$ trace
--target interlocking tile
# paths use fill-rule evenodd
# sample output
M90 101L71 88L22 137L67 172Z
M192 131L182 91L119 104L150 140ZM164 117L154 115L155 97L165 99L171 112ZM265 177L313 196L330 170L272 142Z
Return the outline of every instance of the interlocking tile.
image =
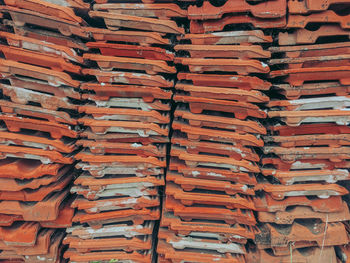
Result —
M204 237L196 238L197 237L180 236L171 231L166 228L160 228L158 234L159 240L164 240L171 245L174 249L181 249L181 250L186 248L191 249L197 249L217 251L217 252L222 254L227 253L244 254L246 253L244 245L232 242L226 243L217 240L209 239Z
M45 93L39 91L39 92L24 88L15 86L12 86L0 83L0 87L4 95L10 97L12 102L19 104L28 104L31 102L39 103L44 109L54 110L56 111L60 108L75 110L77 110L77 106L71 103L67 97L60 97Z
M23 9L18 8L10 6L5 6L7 7L2 6L1 11L4 11L10 13L11 17L15 24L20 26L27 25L32 25L43 26L50 29L56 30L58 29L62 35L67 36L72 36L74 35L83 38L88 38L89 36L88 32L79 23L71 21L57 17L57 12L54 12L55 16L51 15L47 15L34 11Z
M171 20L159 19L144 17L133 16L129 15L116 14L112 12L90 11L89 14L91 18L98 17L103 18L108 29L114 30L121 28L119 27L148 31L158 32L163 33L184 34L184 29L177 26L176 22Z
M235 72L240 75L247 75L251 73L269 73L270 71L269 66L262 62L255 60L234 59L214 58L215 59L207 58L191 58L177 57L174 59L174 63L181 64L189 67L189 71L192 73L200 73L213 71L214 72L220 71L231 72Z
M178 136L175 134L173 134L171 141L174 145L178 145L182 147L186 147L186 151L190 154L194 154L205 153L214 154L227 157L230 157L237 160L243 160L243 159L251 161L259 161L260 157L255 153L253 149L246 147L238 145L225 144L220 142L192 141L187 139L183 137Z
M162 240L158 242L157 250L158 254L163 255L165 259L169 259L169 261L162 261L165 262L175 262L183 260L187 262L201 262L205 263L214 262L218 261L224 263L241 263L245 262L243 255L240 255L228 253L220 253L206 252L202 249L189 249L179 250L175 249L169 244Z
M234 58L243 59L264 58L270 58L272 54L268 51L264 50L261 46L257 45L205 45L183 44L179 44L174 47L175 51L179 51L183 50L188 52L192 58ZM208 1L204 3L209 3Z
M194 85L199 86L222 87L232 88L233 87L245 90L269 90L272 84L259 78L250 76L233 75L201 74L178 72L177 76L179 80L185 80L192 81Z
M104 85L93 83L83 83L80 87L81 89L89 91L94 91L95 95L87 94L82 94L83 98L87 99L90 98L94 98L93 100L109 101L115 99L112 97L117 97L126 98L129 100L133 98L141 98L148 103L152 102L156 99L170 100L172 95L170 91L156 87L150 86L121 85L105 84Z
M195 236L201 233L200 235L210 237L216 240L220 240L223 242L235 242L243 244L247 243L247 239L254 239L255 235L255 231L252 227L238 224L230 225L225 223L221 223L211 222L207 220L198 220L190 222L183 221L180 217L176 216L170 212L163 212L162 218L160 223L161 227L166 227L178 235Z
M264 137L265 142L273 142L283 147L310 146L314 146L318 145L319 146L323 145L323 146L327 145L331 147L347 146L350 145L350 134L316 134L314 135L308 135L286 136L268 136Z
M185 205L191 206L193 204L201 204L221 206L227 207L229 209L255 209L254 203L250 197L244 197L237 194L233 196L228 195L224 194L207 193L206 191L201 192L199 191L190 192L186 192L179 186L173 183L168 182L166 186L166 195L178 200Z
M293 14L304 14L314 12L324 11L328 9L332 4L339 4L343 3L345 4L349 2L346 0L340 0L320 1L322 2L315 0L303 0L301 1L292 1L288 2L288 4L289 12Z
M295 196L317 196L321 198L323 197L326 198L330 196L340 196L348 194L348 190L345 188L337 184L324 184L314 183L312 184L297 184L291 185L285 186L287 185L267 184L260 184L256 186L255 190L262 190L271 195L274 199L278 200L282 200L286 197Z
M96 62L101 70L112 71L110 70L116 69L141 71L145 71L146 73L151 75L155 75L159 73L164 73L171 74L176 73L175 67L167 65L166 61L160 60L153 60L141 58L130 58L111 56L107 56L96 54L89 53L85 53L83 56L84 59L88 59Z
M7 32L0 32L0 37L6 39L7 43L11 46L30 50L37 51L44 54L51 54L56 55L69 60L79 63L83 63L83 58L77 54L77 52L72 48L68 46L61 45L55 44L29 37L22 36L18 34L14 34Z
M334 263L338 262L337 259L334 248L332 247L321 247L323 248L315 247L309 247L307 248L295 249L292 251L292 255L277 255L279 256L274 255L267 250L258 250L254 252L250 250L247 255L247 259L249 262L264 263L271 263L290 262L291 257L293 261L299 262L316 263L320 262L321 258L327 259L328 263Z
M204 114L192 113L186 110L178 107L174 113L174 116L178 118L178 120L184 119L188 121L189 125L196 127L215 128L220 128L224 130L236 131L242 134L243 137L247 133L266 134L266 129L259 123L254 121L248 120L242 120L235 118L231 118L223 116ZM235 112L243 111L244 106L251 106L251 104L238 103ZM253 138L250 141L257 141L252 145L261 145L258 141L254 140L253 137L248 135L245 137L249 137ZM234 107L235 103L231 103L231 107ZM241 144L243 143L233 142L235 144ZM216 103L221 103L217 100L215 100ZM174 124L173 128L178 125ZM185 97L186 99L189 97ZM242 113L237 114L243 114Z
M88 239L118 236L132 237L137 236L151 235L153 231L154 226L154 222L150 221L140 225L130 225L122 223L119 224L105 225L101 228L95 229L91 227L86 227L79 225L71 227L67 229L67 233L71 233L72 236L77 236L82 239Z
M239 209L229 209L222 206L221 207L208 205L206 206L200 205L184 206L180 201L175 199L171 196L167 196L165 200L165 210L173 212L175 216L179 216L183 220L187 222L191 221L202 220L207 220L211 222L216 222L219 220L231 225L231 224L237 224L235 223L253 226L257 224L253 211L249 210Z
M18 201L0 201L0 213L8 215L21 215L25 221L45 221L54 220L58 217L59 211L59 207L60 205L66 197L69 191L67 190L69 189L56 193L46 198L42 201L34 203L25 203Z
M216 99L229 100L233 100L247 102L263 103L269 101L269 98L261 92L257 90L250 90L252 91L238 89L234 88L216 87L204 86L199 86L188 84L182 83L180 82L175 85L176 90L182 90L186 92L189 92L190 96L196 97L200 97Z
M107 56L127 57L130 58L140 58L154 60L173 61L174 57L173 53L165 49L157 47L129 45L112 43L98 42L88 42L86 45L91 48L99 49L102 55ZM124 6L128 4L123 4ZM163 6L165 5L160 5ZM129 31L132 32L134 31Z
M41 0L36 1L30 0L19 1L17 0L6 0L5 3L7 5L29 10L52 16L56 16L60 18L74 22L80 23L84 23L81 17L75 15L73 10L69 7L65 6L61 6L61 5Z
M327 10L319 13L313 13L306 16L305 15L293 14L289 14L288 19L287 27L290 28L304 28L310 23L321 23L325 24L330 23L335 23L339 24L342 28L347 29L349 29L349 21L350 17L346 16L338 15L335 11L331 10Z
M0 233L1 243L2 241L5 245L12 246L34 246L36 242L37 236L40 229L40 227L39 223L33 222L19 222L7 227L0 227Z
M244 184L253 185L257 184L255 176L245 172L233 172L229 170L212 167L196 167L192 168L187 166L186 164L175 157L172 156L169 166L169 170L178 172L182 174L187 177L194 178L206 179L211 180L215 180L230 181Z
M271 169L262 169L262 173L266 176L273 176L278 179L280 183L288 185L301 182L324 181L330 183L334 183L338 181L346 180L350 180L350 175L348 170L344 169L324 170L326 169L320 170L305 170L283 171Z
M266 29L271 28L284 28L286 25L286 18L284 17L272 19L267 19L259 18L251 16L244 14L229 14L221 19L214 20L205 20L203 21L191 20L190 25L190 33L204 33L216 31L223 31L224 27L228 25L243 24L250 24L256 28L262 28Z
M158 220L160 217L160 213L159 209L154 208L150 209L145 208L140 210L131 209L127 209L114 211L104 212L93 214L88 214L80 211L75 214L73 218L73 222L87 223L96 229L102 227L103 224L106 224L120 222L132 221L135 225L142 224L146 221L151 220Z
M214 6L209 2L204 2L202 6L198 7L194 5L188 6L188 18L192 20L202 20L217 19L221 18L224 14L231 13L241 13L250 12L253 16L261 18L275 18L282 17L286 15L286 0L282 0L262 2L252 5L243 0L239 0L241 1L227 2L222 6L218 7Z
M44 54L41 52L33 51L21 48L14 47L8 46L0 45L0 50L4 55L6 59L15 61L23 63L31 64L48 68L59 71L64 71L76 74L80 74L81 68L78 66L68 62L62 57L55 54Z
M247 118L248 116L258 118L266 118L267 114L256 105L251 103L222 100L198 97L194 97L180 94L176 94L173 98L176 102L181 102L189 104L190 111L193 113L201 113L205 110L223 112L234 113L235 117L242 120Z
M272 37L264 35L264 32L260 30L251 30L249 31L230 31L214 32L203 34L186 34L176 37L180 40L190 40L192 44L197 45L225 45L229 44L252 43L268 43L272 42Z
M343 205L343 211L339 212L332 213L328 213L316 212L312 210L312 208L304 206L297 206L287 211L279 211L274 213L264 212L258 212L258 220L261 222L270 222L280 224L293 224L294 220L301 219L319 219L323 222L335 222L348 221L350 217L349 208L345 202Z
M151 263L152 261L151 253L139 252L135 251L131 252L117 251L112 251L92 252L88 252L80 253L75 250L71 249L69 249L64 253L64 257L68 258L72 261L77 262L83 262L100 261L98 260L107 261L112 261L116 259L121 261L124 260L131 260L135 262L146 263Z
M350 133L350 127L343 125L339 125L331 123L317 123L313 124L303 124L298 127L294 127L282 125L270 126L268 128L273 131L277 132L283 139L283 136L287 136L308 135L314 136L321 135L341 135L348 136L346 135Z
M95 76L100 83L117 83L148 86L159 87L173 87L173 82L166 79L160 75L150 75L142 73L125 72L119 71L104 71L92 69L87 68L82 70L83 74Z
M100 41L112 41L138 43L141 45L147 46L152 44L169 45L170 43L169 39L163 38L164 33L155 32L133 31L119 30L115 31L107 29L90 27L86 29L92 34L92 35L95 40Z
M285 32L281 32L278 37L279 45L287 45L308 44L313 44L321 37L327 37L344 36L348 37L350 36L350 32L346 30L343 29L337 25L321 25L321 27L314 31L306 29L300 28L302 29L298 29L291 33Z
M241 161L230 158L212 155L190 154L184 150L178 147L173 146L171 150L171 156L176 156L181 160L185 161L187 166L194 168L204 166L231 170L233 172L241 172L239 171L248 172L259 172L260 170L258 166L254 163L246 160L241 160Z
M127 15L142 17L157 17L163 19L168 19L174 17L186 17L187 15L186 10L182 10L177 4L170 3L164 4L163 3L159 4L148 4L150 3L136 5L132 3L133 4L119 4L95 4L93 7L94 10L102 11L106 11L112 13Z
M1 64L0 70L2 78L6 78L12 76L19 75L32 78L39 79L45 81L49 84L54 86L67 85L73 87L77 87L80 85L78 81L72 79L71 76L66 73L52 70L27 64L17 62L9 60L0 59L0 66Z
M327 198L309 198L306 196L300 195L302 196L297 196L287 197L283 199L278 200L274 199L270 194L265 194L261 196L256 196L254 199L255 206L257 211L270 212L274 213L280 211L284 212L288 208L292 208L299 205L300 206L311 207L313 211L317 212L326 213L336 213L344 210L344 203L342 200L341 196L331 196Z
M261 227L260 226L261 233L256 234L255 240L257 244L258 248L265 248L280 249L283 251L285 249L289 250L289 242L293 243L292 247L299 248L303 247L316 246L320 247L325 246L342 245L348 243L348 237L344 226L341 222L335 223L328 223L326 228L326 223L313 223L307 222L297 223L295 222L291 225L281 225L266 223Z

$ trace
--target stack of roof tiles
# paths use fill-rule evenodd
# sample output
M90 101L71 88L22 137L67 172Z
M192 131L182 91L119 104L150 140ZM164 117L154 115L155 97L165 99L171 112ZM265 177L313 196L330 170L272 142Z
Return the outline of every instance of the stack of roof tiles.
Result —
M268 43L272 42L272 38L264 34L261 28L281 26L285 25L286 1L280 0L251 5L244 1L229 1L221 7L214 6L206 0L201 7L193 5L188 7L188 18L190 22L190 32L178 38L180 43L174 47L177 52L175 63L181 65L174 97L177 106L174 113L170 166L166 176L166 194L160 226L157 249L159 262L239 262L246 262L246 244L254 240L256 231L255 206L253 198L255 194L254 187L257 183L255 175L260 171L258 164L264 141L259 137L267 132L259 120L266 118L266 113L261 107L270 100L263 92L269 89L271 85L262 79L271 71L266 63L271 54L262 47ZM252 30L248 29L252 24L261 29ZM267 15L266 10L272 11Z
M172 18L186 15L176 4L110 4L105 1L97 1L89 13L90 17L94 19L94 24L102 26L89 29L95 41L87 43L90 51L84 54L84 58L90 61L90 67L82 71L88 76L93 76L91 80L84 83L81 87L86 104L78 109L85 116L78 120L85 128L78 143L85 149L76 156L81 162L76 166L84 171L76 180L71 192L79 194L71 205L79 210L73 218L74 225L67 230L68 234L64 241L70 247L64 256L74 262L104 261L143 262L153 262L154 244L156 238L154 225L160 217L160 205L159 188L164 185L164 177L169 131L172 90L176 69L173 64L173 54L170 50L170 37L184 32Z
M2 57L0 61L0 87L2 94L0 101L1 112L0 117L0 229L0 259L8 262L12 260L24 262L61 262L61 242L65 233L64 228L70 226L74 211L70 206L69 187L75 175L74 166L74 154L77 148L75 143L77 136L77 104L80 100L79 81L83 59L78 52L84 46L79 39L89 36L84 29L85 22L73 12L77 9L83 10L90 7L81 1L71 1L65 6L38 0L6 0L4 5L0 6L1 14L0 50Z
M350 153L349 142L350 130L348 126L350 119L348 90L349 92L349 41L340 36L349 34L345 23L346 17L336 14L350 5L330 6L315 0L308 1L288 1L289 12L287 30L279 34L275 46L270 48L274 58L270 59L271 75L275 87L274 98L268 103L270 120L268 129L269 135L265 137L264 156L262 174L266 177L261 187L266 194L259 205L258 219L261 223L260 232L256 239L260 255L264 256L266 262L338 262L334 246L338 246L341 262L348 262L346 258L349 253L343 245L348 244L349 240L344 221L348 221L350 216L348 205L341 197L349 193L342 182L349 179L349 163ZM316 26L311 23L323 23Z

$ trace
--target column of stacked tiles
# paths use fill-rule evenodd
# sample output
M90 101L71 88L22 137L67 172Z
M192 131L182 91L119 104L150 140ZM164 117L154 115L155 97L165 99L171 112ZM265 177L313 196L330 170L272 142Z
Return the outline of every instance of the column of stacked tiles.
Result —
M75 262L103 261L116 260L139 262L152 262L153 249L156 238L153 234L157 221L160 217L160 187L164 186L167 147L169 143L170 103L176 70L173 64L173 54L170 50L170 37L184 32L172 18L186 15L176 4L94 4L89 15L106 28L90 28L95 42L86 43L91 51L83 56L91 62L90 69L84 70L84 74L94 76L97 80L82 84L83 98L88 102L78 110L86 115L79 120L85 128L78 143L85 149L76 156L81 162L76 166L84 171L76 180L72 192L79 194L71 205L79 210L74 217L74 226L67 230L69 234L64 241L70 247L64 256Z
M74 169L74 156L77 150L75 142L78 135L77 128L77 109L80 98L79 90L82 59L79 53L84 46L79 39L88 37L88 33L83 29L84 21L73 12L76 8L88 10L89 6L79 1L65 7L38 0L6 0L4 5L0 7L1 11L2 31L0 35L1 40L0 79L1 96L0 105L1 110L0 117L1 124L0 139L0 247L0 259L7 261L12 260L24 262L61 262L62 242L65 232L64 228L70 226L74 211L70 206L71 201L69 189L76 173Z
M272 42L272 37L264 34L263 30L259 29L285 25L286 2L279 0L257 4L253 6L244 1L229 1L221 7L216 7L205 1L201 7L188 6L188 17L190 21L190 33L178 38L179 44L175 46L176 54L175 63L181 65L174 97L176 108L174 114L170 164L166 177L166 194L160 226L157 249L159 262L243 262L255 262L246 260L246 245L254 241L256 231L255 206L254 201L256 177L260 170L258 164L263 144L262 135L267 133L260 121L268 116L261 107L270 100L264 93L271 87L270 83L263 80L269 72L269 67L266 63L270 57L270 52L264 50L264 46ZM257 30L249 30L251 24L256 26Z
M346 17L335 13L350 7L350 3L332 7L313 0L311 1L290 1L287 29L280 33L274 47L270 49L273 53L273 57L270 61L271 73L274 85L274 99L268 104L270 121L268 129L269 135L265 137L264 151L266 155L262 161L264 167L262 172L266 178L262 188L266 195L261 201L261 209L258 215L261 233L255 241L262 254L271 255L261 262L274 262L289 261L292 257L294 262L348 262L345 255L349 253L343 245L348 244L347 226L343 222L349 220L349 207L342 197L348 193L343 181L349 180L349 136L350 130L348 126L350 120L349 103L349 51L350 43L348 38L349 32L345 23ZM337 261L335 246L338 246L341 261ZM311 23L322 23L316 27L312 27Z

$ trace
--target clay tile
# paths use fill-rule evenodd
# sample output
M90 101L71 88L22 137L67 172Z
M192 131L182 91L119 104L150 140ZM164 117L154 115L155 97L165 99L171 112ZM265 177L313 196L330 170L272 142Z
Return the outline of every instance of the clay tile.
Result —
M306 16L302 15L292 14L289 15L288 20L287 27L290 28L304 28L310 23L324 23L322 24L331 23L336 23L340 24L341 27L348 30L349 26L350 16L342 16L337 14L332 10L326 10L326 11L319 13L313 13Z
M206 45L180 44L173 47L177 51L184 50L189 52L192 58L211 58L215 57L220 58L235 58L243 59L266 58L270 58L271 52L263 50L261 46L257 45Z
M281 125L271 126L270 125L269 129L278 133L282 138L281 140L284 141L283 136L287 136L308 135L317 136L317 134L321 135L325 135L329 134L334 135L343 135L347 136L347 134L350 134L350 127L345 126L343 125L339 125L331 123L317 123L313 124L303 124L297 127L293 127Z
M188 103L192 113L201 113L205 110L220 111L225 112L234 113L235 118L241 119L245 119L249 116L257 118L266 118L266 113L259 108L258 106L251 103L244 102L240 102L224 100L220 100L208 98L187 96L186 95L176 94L173 99L178 102Z
M47 221L41 221L40 224L42 227L47 228L66 228L71 227L72 223L72 219L74 215L75 211L74 209L70 207L72 200L70 200L61 204L60 209L58 216L55 220Z
M189 71L192 73L200 73L212 71L217 72L215 71L235 72L240 75L247 75L251 73L269 73L270 71L269 66L262 62L255 60L228 59L222 59L214 58L216 59L206 58L192 58L176 57L174 61L176 63L189 66Z
M191 191L195 189L201 189L217 191L222 191L229 195L233 195L238 193L246 195L256 195L253 189L249 188L245 185L237 183L238 184L232 184L231 182L223 181L206 180L204 179L184 177L183 175L173 172L169 172L166 177L166 180L170 182L174 182L175 184L180 185L183 190L187 191Z
M251 176L249 173L239 172L233 172L229 170L211 167L210 168L206 167L198 167L192 168L185 165L185 162L182 162L178 159L172 156L169 166L169 170L178 172L182 174L187 177L194 178L206 179L211 180L218 180L229 181L246 184L253 185L257 184L255 176Z
M25 221L43 221L54 220L58 217L59 211L59 207L60 205L66 197L68 193L68 189L63 191L56 193L47 197L42 201L34 203L25 203L17 201L0 201L0 213L10 215L21 215Z
M178 137L175 135L173 135L171 141L174 145L178 145L182 147L186 147L186 151L191 154L207 153L219 155L233 158L237 160L243 160L243 159L251 161L259 161L260 157L250 148L238 145L236 146L228 144L212 142L200 141L199 142L191 141L187 139L182 137Z
M165 49L157 47L142 46L130 45L111 43L99 42L88 42L86 45L90 48L98 48L103 56L109 56L125 57L134 58L141 58L153 60L173 61L174 57L173 53ZM1 37L1 32L0 35Z
M46 69L44 68L21 63L9 60L5 60L1 59L0 62L0 72L2 73L3 77L7 77L16 75L20 75L32 78L40 79L45 81L51 85L55 86L66 85L73 87L77 87L80 85L79 81L73 80L67 73L54 71L55 70Z
M49 185L45 186L43 186L35 190L27 189L19 191L1 191L0 194L0 199L6 201L16 201L35 202L39 202L45 199L46 197L55 192L63 191L63 190L72 180L74 175L72 172L68 173L62 177L57 181Z
M183 249L187 248L194 249L210 250L219 252L220 253L226 253L245 254L246 252L244 246L241 244L233 243L223 243L223 242L211 239L206 239L205 237L195 238L197 237L178 236L173 232L165 228L160 228L158 234L158 239L163 240L172 245L171 246L176 249Z
M8 113L15 114L23 116L26 116L43 119L54 122L65 123L73 125L77 124L76 120L70 117L70 116L67 112L50 110L48 109L44 109L41 107L19 104L3 100L0 100L0 107L3 113Z
M174 113L175 117L180 117L189 121L189 125L196 127L217 128L221 128L225 130L230 130L235 131L242 134L249 133L266 134L266 130L259 122L247 120L242 120L234 118L230 118L222 116L217 116L202 114L195 114L178 108ZM233 107L234 104L230 105Z
M98 228L102 227L102 224L106 224L120 222L131 221L135 224L142 224L146 221L151 220L159 220L160 216L159 210L155 208L149 209L145 208L140 210L131 209L127 209L114 211L104 212L92 214L87 214L83 212L77 212L73 218L73 222L87 223L94 228Z
M199 74L179 72L177 76L179 80L185 80L192 81L194 85L199 86L222 87L231 88L233 87L245 90L269 90L271 86L271 83L262 80L256 77L235 75L234 76L230 75L203 74Z
M80 88L84 90L94 91L96 95L95 96L100 100L106 101L114 99L110 97L121 97L121 98L125 97L129 99L132 98L142 98L146 102L152 102L156 99L160 99L169 100L171 99L172 93L171 92L157 87L147 86L124 85L120 85L106 84L105 85L90 83L83 83Z
M340 212L331 213L327 213L317 212L313 211L312 208L304 206L297 206L287 211L281 211L273 213L265 212L258 212L258 217L260 222L270 222L280 224L293 224L294 220L299 219L319 219L323 222L333 222L348 221L350 217L349 209L345 202L344 205L344 210Z
M325 223L315 223L309 222L297 223L295 222L287 227L284 225L271 224L267 223L260 227L261 234L256 234L256 238L255 240L259 248L270 248L274 249L279 247L283 249L286 248L289 250L289 244L292 242L291 246L296 248L314 246L329 246L347 244L348 238L344 225L340 222L336 223L328 223L325 229Z
M349 85L350 83L347 77L350 71L350 66L338 66L336 67L327 67L297 68L280 70L272 71L270 72L270 76L274 78L278 76L286 76L285 81L294 86L301 86L304 82L309 81L335 80L340 82L343 85Z
M24 78L10 77L8 78L11 83L12 87L17 87L23 89L37 91L41 93L43 97L49 98L49 96L58 97L57 100L66 100L69 98L77 99L77 100L81 99L81 94L75 90L71 87L56 87L39 80L29 79L31 78ZM50 106L48 106L42 102L41 102L43 107L46 108L50 109ZM51 105L52 109L53 108L57 107L55 105ZM57 102L57 106L61 104ZM18 102L18 103L22 102L23 104L23 101Z
M245 262L243 255L240 255L228 253L207 252L202 249L190 249L178 250L174 248L169 244L162 240L160 240L158 244L157 249L158 254L164 255L164 259L168 259L171 261L164 261L167 262L177 262L183 260L187 262L205 263L209 263L214 261L218 261L224 263L241 263Z
M269 98L261 92L257 90L253 90L249 91L239 89L231 88L217 87L199 86L188 84L181 83L177 83L175 87L178 90L182 90L189 93L192 97L200 97L217 99L230 100L249 102L261 103L268 102Z
M158 60L151 60L142 58L127 58L123 57L107 56L89 53L85 53L83 57L92 61L96 61L100 69L103 70L110 71L114 69L136 70L140 71L144 71L148 74L152 75L156 75L158 73L166 73L171 74L176 73L175 67L168 66L166 61Z
M274 213L279 211L284 212L288 207L290 208L296 206L303 206L312 208L312 210L316 212L327 213L336 213L340 212L344 210L344 203L342 200L341 196L331 196L327 198L309 198L306 196L297 196L287 197L284 199L278 200L274 199L271 195L265 194L261 196L256 196L254 199L255 206L257 211L270 212Z
M263 31L259 30L252 30L250 31L237 31L219 32L215 32L203 34L186 34L178 37L179 40L190 40L192 44L197 45L220 45L248 43L268 43L272 42L272 37L264 35Z
M223 31L224 27L228 25L245 23L246 24L251 24L257 28L283 28L287 25L286 17L277 18L273 19L266 19L254 17L244 14L230 14L221 19L199 21L195 20L191 20L190 25L190 33L204 33L216 31Z
M89 11L89 15L92 17L99 17L103 18L108 28L108 29L115 30L121 28L119 27L130 28L140 30L150 31L164 33L184 34L184 29L177 26L176 22L169 20L164 20L151 18L147 18L135 16L118 14L117 16L112 12Z
M167 3L166 5L162 4L137 4L139 5L131 4L95 4L93 7L94 10L101 11L106 11L112 13L127 15L142 17L157 17L163 19L168 19L174 17L186 17L187 15L186 10L182 10L177 4Z
M61 173L60 169L64 170L64 165L55 163L56 164L49 164L43 165L40 161L25 159L20 159L8 158L0 160L0 178L26 179L30 179L37 178L47 175L55 176L59 173Z
M8 44L15 47L31 50L46 54L51 54L59 56L65 59L80 63L83 63L83 58L77 54L77 53L72 47L66 46L50 43L42 40L38 40L34 38L27 37L16 34L14 34L7 32L0 32L0 37L6 39Z
M183 205L180 201L175 199L170 195L166 197L165 202L165 206L166 211L172 211L175 215L180 217L184 221L188 222L192 220L207 220L211 222L216 222L219 220L223 221L228 224L243 224L252 226L256 225L256 220L252 210L244 210L236 209L232 210L224 207L219 207L198 205L198 206L194 204L190 207Z
M152 259L150 253L142 253L135 251L131 252L119 251L112 251L92 252L88 252L80 253L74 250L70 249L69 249L65 252L64 257L68 258L72 261L77 262L88 262L102 260L102 261L121 260L131 260L135 262L144 263L148 263L152 261Z
M0 50L4 55L6 59L15 61L28 64L33 64L37 66L41 66L46 68L50 68L53 70L61 71L65 71L77 74L80 74L81 68L78 66L68 62L62 57L55 54L46 54L41 52L33 51L25 49L15 47L0 45Z
M140 197L121 197L104 199L96 200L86 200L85 198L79 197L74 200L71 206L80 210L83 210L88 213L98 213L102 211L110 211L128 209L136 209L138 210L143 208L152 207L156 207L160 205L159 197L150 197L142 196Z
M288 2L288 8L290 13L295 14L304 14L314 12L322 11L326 11L330 6L330 5L335 4L347 3L347 0L332 0L325 2L319 2L316 0L304 0L302 1L292 2Z
M188 18L192 20L200 20L217 19L221 18L224 14L231 13L241 13L250 12L253 16L261 18L275 18L282 17L286 15L286 0L281 0L270 2L260 2L255 5L248 4L246 1L242 0L240 1L231 2L227 2L222 6L218 7L214 6L209 2L204 2L202 6L198 7L194 5L188 6Z
M247 172L259 172L260 170L258 166L254 163L246 160L241 160L241 161L230 158L212 155L196 154L190 154L185 151L179 147L174 146L171 150L171 156L175 156L182 160L186 162L186 165L193 168L203 166L215 167L223 169L229 169L234 172L244 171Z
M163 33L154 32L134 31L125 31L121 30L115 31L107 29L99 28L90 28L86 28L92 35L95 40L100 41L114 41L125 42L138 43L143 46L148 46L154 44L169 45L170 43L169 39L163 38Z
M57 15L60 13L55 10L54 13L56 15L48 15L41 13L37 12L37 8L33 11L25 9L20 9L15 7L9 6L4 7L2 9L10 13L11 17L15 24L15 25L22 26L26 24L36 25L40 26L44 26L50 29L57 30L64 36L69 36L74 35L83 38L89 38L89 34L79 23L65 19L61 18ZM36 5L41 5L37 2L31 1ZM43 10L42 7L38 9ZM30 0L25 0L27 1L23 3L25 3ZM19 2L22 3L22 1Z
M95 229L91 227L86 227L79 225L68 228L67 231L69 233L73 236L77 236L82 239L89 239L103 237L122 236L129 237L149 235L152 235L154 226L154 222L150 221L141 225L129 225L121 223L119 224L105 225L101 228Z
M296 30L292 33L284 32L279 33L279 45L285 45L308 44L312 44L316 42L318 38L322 37L341 36L345 36L349 37L350 36L350 32L346 30L343 29L337 25L322 25L320 28L314 31L309 30L301 28Z
M242 197L238 195L232 196L227 195L223 194L213 194L197 192L186 192L179 186L173 183L168 182L166 186L166 195L178 200L185 205L190 206L194 204L200 204L211 205L224 206L230 209L237 209L235 208L244 209L250 209L254 210L255 208L254 204L250 198L246 197Z
M44 30L35 28L35 29L29 27L23 26L18 26L18 28L15 24L13 27L14 27L15 34L26 37L58 45L77 49L87 51L89 47L86 47L85 43L78 39L74 39L68 36L65 36L58 32ZM87 28L84 29L87 30Z
M18 132L22 129L36 130L50 133L51 137L55 139L59 139L65 136L72 138L76 138L78 133L72 130L66 125L58 123L39 120L28 118L19 117L8 115L0 115L0 120L4 121L9 131L14 132Z
M173 82L166 80L163 76L159 75L151 75L140 73L127 72L111 71L103 71L95 69L83 69L82 72L87 75L91 75L95 76L100 83L119 83L137 85L149 86L162 87L173 87Z
M314 183L312 184L305 184L283 185L261 184L254 189L257 190L261 189L270 194L274 199L278 200L282 200L286 197L293 196L317 196L321 198L326 198L332 196L345 195L349 192L343 187L339 185L335 184L320 184Z
M65 98L53 96L49 94L41 92L33 91L32 90L19 87L6 85L1 83L0 86L2 91L4 95L9 96L14 103L21 104L27 104L30 102L34 102L39 103L43 108L56 111L60 108L76 110L77 106L70 103L69 99L67 97L63 97Z
M46 1L38 0L26 0L22 1L14 0L5 0L5 4L8 5L17 7L23 9L27 9L36 12L40 12L40 13L52 16L56 16L63 19L69 20L74 22L81 23L83 22L82 18L75 15L73 10L71 8L52 3Z
M180 217L176 216L172 213L163 211L163 214L160 223L161 227L166 227L170 230L179 235L188 236L196 236L197 233L201 233L201 236L209 236L217 240L224 242L234 242L244 244L247 242L247 239L254 239L255 235L255 231L252 227L238 224L230 225L225 223L221 223L211 222L207 220L198 220L189 222L183 221Z
M5 245L10 246L34 246L36 242L37 236L40 229L40 225L38 223L34 222L18 222L9 227L0 227L0 236L1 240Z

